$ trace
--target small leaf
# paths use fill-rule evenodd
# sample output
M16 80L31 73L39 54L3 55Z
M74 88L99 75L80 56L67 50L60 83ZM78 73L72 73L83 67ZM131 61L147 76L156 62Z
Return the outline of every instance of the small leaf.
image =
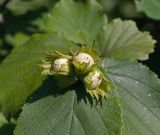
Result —
M143 0L139 1L137 0L136 2L136 6L138 11L143 12L149 17L157 20L160 20L160 1L158 0Z
M133 60L136 59L143 60L148 59L148 55L153 52L154 44L155 42L149 34L148 32L142 32L138 31L138 30L135 23L132 21L123 21L119 19L115 19L115 20L106 26L105 33L104 32L105 39L104 43L106 43L101 48L103 51L102 55L104 56L121 59L129 59Z
M125 127L123 131L123 135L159 135L160 133L160 127L159 129L160 121L160 81L157 77L153 72L149 71L149 69L142 65L137 62L121 61L117 61L108 59L104 59L103 63L103 67L107 70L106 74L110 76L114 81L121 99L122 107L124 115L124 119Z
M71 0L61 0L51 11L51 12L46 19L46 23L47 29L46 31L57 31L63 34L69 39L77 43L88 44L93 44L94 40L96 40L97 36L102 28L102 27L106 21L106 19L102 11L102 9L100 5L94 0L87 1L85 4L80 2L81 3L77 3Z
M110 92L110 97L106 101L102 102L102 106L98 103L97 105L93 104L92 107L88 100L82 99L80 101L79 95L75 91L82 93L83 91L82 87L79 86L74 89L67 89L67 93L55 97L52 95L45 97L34 102L24 106L22 114L20 116L16 129L14 133L16 135L51 135L49 134L58 135L114 135L121 135L122 121L121 106L120 108L119 100L115 91L113 89L111 94ZM42 91L46 91L45 87Z
M34 36L27 42L24 45L17 48L12 51L12 52L4 61L0 66L0 97L0 107L1 111L8 115L9 113L13 113L19 110L29 95L33 93L42 83L45 77L41 75L41 70L39 65L41 62L41 60L47 51L51 51L51 50L55 49L62 52L68 52L69 48L74 46L75 45L62 37L57 35L58 34L54 33L52 34L40 35L36 35Z

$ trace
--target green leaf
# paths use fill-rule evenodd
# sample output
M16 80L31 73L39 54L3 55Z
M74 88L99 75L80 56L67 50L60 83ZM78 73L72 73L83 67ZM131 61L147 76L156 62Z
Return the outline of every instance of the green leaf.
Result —
M136 59L143 60L148 59L148 55L153 51L155 40L152 39L148 32L141 32L137 29L136 24L132 21L123 21L119 19L115 19L115 20L106 26L104 34L104 45L100 46L103 51L102 54L102 56L106 57L105 56L113 58L124 59L129 59L133 60Z
M105 15L103 14L101 6L94 0L90 0L85 3L80 2L78 3L77 3L72 0L61 0L60 2L56 4L54 8L52 9L50 13L46 19L46 23L47 29L46 31L58 31L58 32L63 34L69 39L77 43L88 44L93 44L97 37L97 36L102 28L102 27L106 21Z
M15 127L15 125L13 121L14 121L13 118L12 118L10 122L8 121L7 120L4 115L0 112L0 135L13 135L13 131Z
M13 113L20 109L20 108L23 104L29 95L35 91L42 83L45 77L41 75L41 70L39 65L41 62L42 57L44 56L47 51L51 51L55 49L62 52L68 52L69 48L74 46L74 44L70 42L63 37L59 36L55 33L51 34L41 35L36 35L34 36L27 42L22 46L19 47L13 50L12 52L4 61L0 66L0 97L0 110L6 114Z
M13 1L9 1L9 3L7 5L7 9L9 9L13 14L18 15L23 15L30 11L33 11L45 6L49 3L49 0L11 0Z
M15 35L7 34L6 33L6 38L5 36L7 43L8 43L12 45L13 47L17 47L24 44L29 38L29 35L25 33L19 32L18 31Z
M154 19L159 20L160 18L160 0L143 0L139 1L136 1L136 6L138 11L143 12L149 17Z
M0 0L0 5L4 5L3 4L5 0Z
M0 128L5 124L8 122L3 114L0 112Z
M148 68L137 62L122 61L118 61L106 59L104 59L103 63L103 67L107 70L106 74L110 76L114 81L121 99L122 107L124 115L124 119L125 127L123 131L123 135L159 135L160 133L160 127L159 129L160 121L160 81L154 73L150 71L149 70Z
M100 103L91 105L89 101L83 95L81 98L81 93L85 90L80 86L72 88L68 88L66 92L59 96L55 96L51 95L44 97L24 106L23 111L19 118L14 134L17 135L51 135L49 134L58 135L121 135L122 123L122 119L121 108L119 103L119 99L116 92L112 90L108 99L102 102L102 107ZM43 92L47 90L44 86Z

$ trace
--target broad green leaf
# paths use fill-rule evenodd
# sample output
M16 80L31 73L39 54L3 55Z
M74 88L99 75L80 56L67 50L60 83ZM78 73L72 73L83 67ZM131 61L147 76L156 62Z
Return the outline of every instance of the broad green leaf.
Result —
M78 3L77 3L72 0L61 0L60 2L56 4L54 8L50 11L50 13L46 19L46 23L47 29L46 31L58 31L58 32L63 34L69 39L77 43L88 44L93 44L97 37L97 36L102 28L102 27L106 21L105 15L104 15L100 6L95 0L90 0L85 3L80 2Z
M19 118L14 134L17 135L121 135L122 123L122 119L121 108L119 103L119 99L116 92L112 90L108 99L104 101L100 105L100 103L91 105L89 101L83 96L79 94L84 92L83 88L80 86L72 88L68 88L66 92L59 96L55 96L51 95L44 97L24 106L23 111ZM47 90L44 86L43 92ZM54 89L49 89L52 90Z
M160 0L139 0L141 1L136 1L136 6L138 11L143 12L149 17L155 19L159 20L160 18Z
M149 71L149 69L142 65L137 62L122 61L118 61L106 59L104 59L103 63L103 67L107 70L106 73L108 75L114 80L116 87L117 85L117 90L120 96L122 105L122 109L124 114L124 119L125 127L123 131L123 135L159 135L160 133L160 127L159 129L160 121L160 81L157 77L153 72Z
M154 44L155 42L149 34L148 32L140 32L137 28L135 22L131 21L123 21L119 19L115 19L115 20L106 26L104 34L104 45L100 46L103 51L102 54L103 57L107 56L108 57L122 59L129 59L133 60L136 59L143 60L148 59L148 55L153 52Z
M42 82L45 77L41 75L41 70L39 65L43 56L44 56L47 51L51 51L54 49L58 50L62 52L68 52L69 48L75 46L70 42L64 38L60 36L59 36L55 33L51 34L41 35L36 35L34 36L27 42L22 46L19 47L13 50L12 52L4 61L0 66L0 107L1 111L5 113L6 115L10 113L13 113L20 109L20 108L23 104L29 95L35 91L42 83Z

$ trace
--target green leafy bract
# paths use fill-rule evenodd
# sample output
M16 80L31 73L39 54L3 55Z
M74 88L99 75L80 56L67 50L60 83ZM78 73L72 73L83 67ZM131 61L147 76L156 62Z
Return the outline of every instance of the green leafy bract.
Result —
M153 48L154 46L155 40L152 39L148 32L141 32L137 29L136 24L132 21L123 21L119 19L115 19L115 20L106 26L104 34L104 39L103 46L100 46L103 51L102 54L103 57L107 56L108 57L116 58L121 59L129 59L133 60L136 59L143 60L148 59L148 54L152 52L153 52Z
M158 20L160 19L160 0L142 0L140 1L136 1L136 4L138 11L144 12L148 17Z
M27 42L24 45L17 48L12 51L12 52L4 61L0 66L0 97L0 110L6 114L13 113L19 110L29 95L33 93L42 83L42 82L45 78L45 77L41 75L41 70L39 65L41 62L41 60L45 54L47 52L51 50L55 49L62 52L68 52L69 48L74 46L75 48L75 45L67 40L63 37L59 36L55 33L51 34L41 35L36 35L34 36Z
M104 59L103 63L103 67L107 70L106 74L110 76L114 81L117 88L118 93L119 93L123 111L124 115L124 121L125 127L123 131L123 135L159 135L160 133L160 127L159 129L160 121L160 81L155 74L150 71L149 70L149 69L142 65L137 62L123 61L118 61L114 60Z
M46 31L58 31L58 32L63 34L69 39L77 43L88 44L93 44L97 37L104 24L106 21L106 19L99 4L94 0L90 0L85 3L78 3L78 4L72 0L61 0L51 11L46 19L46 23L47 29Z
M108 99L103 101L101 107L101 103L91 105L87 98L86 100L83 94L83 100L79 97L84 91L83 87L78 86L73 88L67 89L67 92L62 95L54 97L55 96L49 96L42 98L37 101L24 106L23 111L18 121L18 125L14 133L16 135L51 135L49 134L58 135L114 135L121 135L122 125L122 119L121 108L119 103L119 99L115 91L113 89ZM47 90L44 86L44 91L48 91ZM79 94L75 93L79 90Z

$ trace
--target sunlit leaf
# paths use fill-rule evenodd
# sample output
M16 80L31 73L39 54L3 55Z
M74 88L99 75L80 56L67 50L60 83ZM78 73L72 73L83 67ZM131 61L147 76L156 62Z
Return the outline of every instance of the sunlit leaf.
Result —
M46 20L47 31L58 31L58 32L63 34L69 39L77 43L78 43L87 44L85 43L93 44L97 37L102 27L106 21L106 17L105 17L99 4L94 0L88 1L85 3L79 2L81 3L77 3L71 0L63 0L58 3L55 6L48 15L48 16L46 19Z
M123 134L126 135L159 135L160 133L160 127L159 129L160 121L160 81L154 73L144 66L143 65L136 62L122 61L118 61L106 59L104 59L103 64L103 68L104 66L106 70L106 74L110 76L114 81L117 88L118 93L119 93L123 111L124 115L124 119L125 127L123 130Z
M58 50L62 52L68 52L70 47L74 46L73 44L64 38L60 36L59 36L55 33L51 34L41 35L36 35L31 38L30 40L23 45L13 50L11 54L6 58L0 66L0 97L0 110L6 114L13 113L20 109L20 108L23 104L29 95L35 91L42 83L43 79L44 81L44 76L41 75L41 70L39 65L42 59L47 51L51 51L54 49Z
M129 59L133 60L136 59L143 60L148 59L148 55L153 52L154 44L155 42L149 34L148 32L140 32L136 26L135 22L131 21L123 21L119 19L115 19L115 20L106 26L104 34L104 39L103 46L100 46L101 50L103 50L102 55L102 57L108 57L122 59Z

